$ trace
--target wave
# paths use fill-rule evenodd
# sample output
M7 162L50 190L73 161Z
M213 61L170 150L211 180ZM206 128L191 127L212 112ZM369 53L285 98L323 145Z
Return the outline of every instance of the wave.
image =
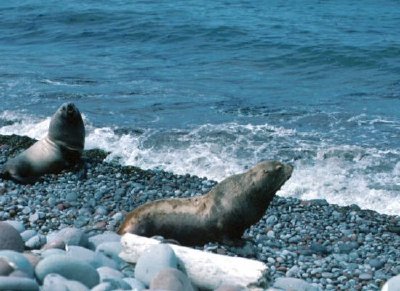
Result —
M84 115L87 133L85 149L100 148L110 153L106 161L118 162L124 165L133 165L146 169L160 169L180 174L191 174L219 181L233 174L242 172L262 160L275 159L294 164L295 170L292 177L284 186L278 194L284 196L292 196L305 199L325 198L328 202L343 205L357 204L362 208L375 210L381 213L398 215L400 211L400 202L398 198L400 194L400 150L381 150L376 148L350 145L335 145L332 141L316 140L317 133L306 133L287 128L265 124L259 125L241 124L233 122L214 125L206 124L185 129L149 129L138 131L107 127L95 128ZM25 135L38 139L46 135L50 118L43 119L18 112L6 111L0 114L0 120L8 121L0 129L0 134L12 134Z

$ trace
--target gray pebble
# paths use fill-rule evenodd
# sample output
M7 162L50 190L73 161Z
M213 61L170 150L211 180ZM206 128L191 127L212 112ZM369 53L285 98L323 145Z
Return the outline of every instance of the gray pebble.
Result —
M359 279L362 280L370 280L372 279L372 275L368 273L362 273L359 275Z
M176 269L172 268L166 268L157 273L155 277L151 281L150 285L150 289L155 289L175 291L195 291L188 277L182 272Z
M28 241L28 240L36 235L37 235L37 231L32 229L27 229L29 230L26 230L21 233L20 233L22 238L24 242Z
M121 272L112 268L108 267L100 267L96 269L100 277L100 281L102 282L105 281L110 278L117 278L122 279L124 276Z
M139 280L147 285L149 285L153 277L162 270L169 267L172 268L176 268L178 261L176 256L174 252L170 246L166 244L158 244L148 248L139 258L135 267L135 277Z
M89 264L85 262L75 258L71 258L64 255L54 255L45 258L39 262L35 269L36 277L42 282L46 276L51 273L55 273L60 275L66 278L66 279L78 281L90 288L93 287L99 283L99 276L96 270Z
M274 289L275 288L286 290L305 291L317 291L321 290L317 287L312 285L301 279L293 278L285 278L281 277L283 278L277 278L273 285Z
M66 196L65 200L69 202L73 202L77 201L78 197L76 193L74 192L69 192Z
M380 269L385 265L385 261L384 261L380 259L372 259L368 261L368 263L371 267L376 269L376 270Z
M22 252L24 249L24 243L22 238L19 232L13 227L9 224L4 222L0 222L0 250L11 250L19 252Z
M301 270L298 266L294 265L296 266L292 266L286 273L286 277L295 277L299 275L301 271Z
M72 280L68 280L62 276L57 274L49 274L44 278L42 290L43 291L89 291L89 290L85 285L80 282Z
M108 231L101 234L89 237L88 242L89 240L89 245L88 245L90 249L94 250L101 244L107 242L120 242L121 238L121 236L114 232L110 232Z
M65 244L70 245L76 245L86 247L88 244L88 239L87 235L83 232L83 230L73 227L66 227L57 232L54 232L48 235L47 238L48 243L51 243L55 241L63 241Z
M108 258L112 259L112 260L120 266L126 264L119 256L122 250L122 246L120 242L105 242L101 244L96 248L96 253L98 253L102 254Z
M146 287L141 281L140 281L135 278L129 277L131 278L124 278L122 279L130 285L131 289L139 291L147 288Z
M8 276L12 271L13 273L14 269L8 261L8 260L4 258L0 258L0 276Z
M117 278L115 277L113 278L109 277L111 278L107 278L102 282L105 282L110 283L113 288L113 290L121 289L124 290L130 290L132 289L129 283L128 283L121 278Z
M25 227L23 223L21 221L11 220L7 220L3 222L7 223L13 227L20 233L23 233L21 232L25 231Z
M39 249L44 245L46 244L46 236L42 235L43 234L39 234L32 237L27 241L25 243L25 247L27 247L29 249Z
M266 221L266 225L269 227L271 227L275 225L278 220L278 219L275 215L271 215L267 217Z
M48 249L44 250L41 252L41 256L44 258L54 255L65 255L66 253L66 251L64 250L58 249L54 248L56 249Z
M34 279L17 277L5 276L0 276L0 290L14 290L31 291L35 291L39 290L39 286L35 280Z
M248 289L246 288L245 288L239 285L234 285L224 284L220 286L216 289L213 291L245 291Z
M66 255L69 257L78 259L88 263L94 268L98 268L103 266L107 266L113 268L118 268L118 264L111 259L107 257L103 254L99 252L95 252L89 249L83 248L85 247L75 246L68 246L67 248Z
M22 254L18 252L7 250L2 250L4 251L0 251L0 258L2 258L6 260L15 270L20 270L26 273L29 277L33 277L34 273L34 270L32 265L28 259Z

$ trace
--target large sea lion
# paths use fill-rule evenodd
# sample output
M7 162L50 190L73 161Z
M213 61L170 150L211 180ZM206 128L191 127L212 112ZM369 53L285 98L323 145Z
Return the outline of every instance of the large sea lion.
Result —
M118 230L118 234L131 233L149 237L159 235L167 239L173 239L184 245L197 245L215 241L224 242L240 239L246 229L261 219L275 194L290 177L293 170L292 166L275 161L266 161L258 164L247 172L229 177L218 184L208 193L200 196L188 198L175 198L158 200L147 203L137 208L128 214L125 220Z
M38 141L26 150L15 157L7 161L2 170L0 176L4 178L9 178L25 184L35 182L40 176L50 173L57 173L64 169L71 167L80 161L84 146L85 134L84 124L80 113L76 106L72 103L65 103L54 114L51 119L47 136Z

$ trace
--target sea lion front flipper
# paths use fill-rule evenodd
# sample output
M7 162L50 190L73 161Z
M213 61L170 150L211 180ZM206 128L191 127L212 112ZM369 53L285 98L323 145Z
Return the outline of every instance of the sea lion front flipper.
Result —
M88 166L88 162L83 158L81 158L75 166L76 172L77 172L76 174L78 178L78 180L83 180L87 179Z
M5 166L1 166L0 169L0 179L6 180L10 180L11 178L10 173L3 167Z
M242 247L246 244L246 240L241 238L233 238L226 236L225 235L222 239L222 244L224 244L230 247Z

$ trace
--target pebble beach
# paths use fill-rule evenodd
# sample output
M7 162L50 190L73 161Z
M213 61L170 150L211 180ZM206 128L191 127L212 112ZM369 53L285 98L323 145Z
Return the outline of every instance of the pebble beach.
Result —
M22 185L0 179L0 285L0 289L19 290L121 290L168 289L167 282L180 281L182 290L195 290L187 276L177 269L176 259L166 245L157 248L146 257L140 259L136 265L125 263L118 255L121 249L120 238L115 232L127 213L145 202L168 197L188 197L206 193L217 183L205 178L189 175L179 175L159 170L144 170L131 166L121 166L118 161L104 162L107 153L100 150L91 150L83 152L87 165L87 176L82 179L76 171L65 171L57 175L46 175L33 185ZM229 256L237 256L263 261L268 267L265 289L276 290L379 290L391 278L393 288L400 288L400 217L381 214L371 210L364 210L356 205L341 207L319 199L309 201L281 197L277 194L262 220L244 233L244 246L233 246L210 242L195 248ZM31 145L35 141L27 137L13 136L0 136L0 167L9 158ZM228 281L226 286L221 286L218 290L242 290L237 286L230 286Z

